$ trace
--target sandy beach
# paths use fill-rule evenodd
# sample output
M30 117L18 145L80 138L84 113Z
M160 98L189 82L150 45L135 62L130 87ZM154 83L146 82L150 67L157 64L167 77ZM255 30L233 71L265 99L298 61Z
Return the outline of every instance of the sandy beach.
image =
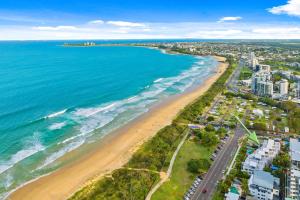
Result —
M177 96L157 106L142 116L111 134L104 138L101 142L99 146L77 160L48 175L29 183L12 193L9 197L9 199L21 200L54 200L52 199L59 200L65 199L82 187L89 181L104 175L115 169L119 168L127 162L136 149L147 140L156 134L158 130L171 123L171 122L180 110L193 101L207 90L219 77L223 73L227 67L227 63L224 63L225 59L221 57L215 57L219 62L219 66L214 74L209 77L198 87L196 87L192 90Z

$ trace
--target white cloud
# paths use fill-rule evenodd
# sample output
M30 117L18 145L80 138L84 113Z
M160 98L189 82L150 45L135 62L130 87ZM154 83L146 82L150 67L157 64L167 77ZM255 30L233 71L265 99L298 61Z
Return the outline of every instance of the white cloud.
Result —
M220 30L201 30L194 32L188 33L186 36L190 38L206 38L211 39L222 38L226 38L237 37L240 33L244 32L241 30L231 29L225 30L227 29L222 29Z
M145 27L146 25L142 23L129 22L123 21L108 21L107 24L116 26L125 27Z
M275 7L268 9L268 11L274 14L287 14L292 16L296 16L300 17L300 1L298 0L288 0L287 4Z
M86 23L79 24L72 26L35 26L25 25L21 26L17 25L0 25L0 40L56 40L60 39L64 40L77 39L148 39L186 38L213 39L300 39L300 23L296 24L282 23L267 24L247 23L219 23L215 22L211 23L203 22L169 23L147 23L146 27L134 26L116 26L105 23L100 26L93 26Z
M279 35L279 34L283 35L287 35L287 36L291 34L300 34L300 27L288 27L284 28L276 27L278 28L274 27L276 28L257 28L252 30L253 33L266 34L272 34Z
M56 31L71 30L77 30L78 28L74 26L39 26L37 27L33 27L34 30L47 31Z
M242 19L242 17L236 16L232 17L224 17L220 19L219 20L218 22L233 21L237 21Z
M97 25L104 24L104 21L102 20L91 20L93 21L89 21L88 24L96 24Z
M145 32L149 32L153 29L147 28L141 29Z

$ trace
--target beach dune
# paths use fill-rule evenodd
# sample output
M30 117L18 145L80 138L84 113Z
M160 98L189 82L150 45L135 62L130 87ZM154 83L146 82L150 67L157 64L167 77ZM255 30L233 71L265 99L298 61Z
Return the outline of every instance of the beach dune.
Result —
M172 98L150 110L150 111L112 134L104 138L99 146L79 159L64 167L48 175L31 182L18 189L9 196L8 199L21 200L54 200L66 199L75 192L90 181L110 172L115 169L119 168L129 160L135 150L142 144L157 133L160 129L169 124L170 124L179 111L206 91L219 77L225 70L228 64L224 62L226 60L222 57L215 57L219 62L219 66L214 74L209 77L199 86L190 91Z

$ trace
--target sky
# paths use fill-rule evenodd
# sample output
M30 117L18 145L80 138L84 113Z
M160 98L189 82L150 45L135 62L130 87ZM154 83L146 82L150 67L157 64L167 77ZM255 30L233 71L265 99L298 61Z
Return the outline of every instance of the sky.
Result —
M0 40L61 40L84 39L174 39L178 38L197 39L300 39L300 0L216 0L212 1L202 0L0 0Z

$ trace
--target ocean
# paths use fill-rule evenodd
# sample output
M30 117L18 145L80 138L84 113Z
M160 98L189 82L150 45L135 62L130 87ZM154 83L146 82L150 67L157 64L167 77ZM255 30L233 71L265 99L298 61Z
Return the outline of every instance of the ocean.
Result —
M65 164L61 159L65 154L86 144L98 141L104 136L146 112L154 105L173 95L182 93L193 86L201 84L216 68L218 62L212 57L204 57L187 55L169 54L159 50L141 47L119 46L85 47L62 47L63 41L24 41L12 42L0 42L0 194L0 198L4 197L7 193L27 182L57 169ZM104 44L111 41L103 41Z

